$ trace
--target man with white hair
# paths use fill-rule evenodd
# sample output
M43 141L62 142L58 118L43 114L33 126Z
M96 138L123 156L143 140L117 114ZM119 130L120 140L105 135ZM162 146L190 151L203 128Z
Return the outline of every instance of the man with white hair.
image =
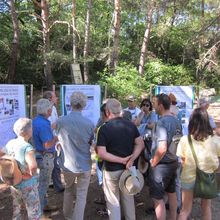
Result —
M121 117L122 107L121 109L121 104L118 100L114 99L109 99L106 103L105 113L108 120L104 125L100 127L97 137L97 148L98 156L104 161L103 178L103 187L106 198L107 205L109 217L110 220L121 220L121 203L123 207L126 220L136 220L135 213L134 197L123 192L119 188L119 180L121 175L126 169L131 167L136 159L144 148L144 144L143 140L138 131L136 126L130 121Z
M50 122L48 118L51 114L52 110L52 106L49 100L47 99L39 99L37 102L37 115L33 120L33 138L34 144L36 151L36 158L38 166L40 170L39 179L39 194L42 212L44 211L48 211L56 209L56 207L52 206L48 206L47 201L46 194L48 189L51 176L54 165L54 158L55 150L54 146L58 140L56 136L54 136L52 131Z
M87 194L90 181L91 171L91 165L92 163L91 158L90 147L93 139L94 133L94 125L89 119L82 116L82 111L85 107L87 102L87 96L80 92L73 92L70 98L70 101L72 109L71 113L58 119L57 124L57 130L56 130L61 146L61 154L63 157L59 164L63 171L65 186L63 205L63 211L65 219L78 220L84 220L84 211L86 203ZM76 187L76 198L74 210L73 209L73 201L74 197L73 195L75 185Z

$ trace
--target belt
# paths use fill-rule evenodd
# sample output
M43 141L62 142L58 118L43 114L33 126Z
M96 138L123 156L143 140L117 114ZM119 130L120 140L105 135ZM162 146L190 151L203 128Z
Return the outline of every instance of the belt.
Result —
M43 155L47 154L51 154L54 155L56 153L54 152L38 151L39 150L37 150L36 152Z

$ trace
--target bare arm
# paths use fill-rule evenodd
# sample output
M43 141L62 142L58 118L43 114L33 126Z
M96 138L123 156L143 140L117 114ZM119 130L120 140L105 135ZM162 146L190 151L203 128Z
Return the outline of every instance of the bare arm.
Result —
M167 149L167 141L160 141L154 156L150 161L152 167L155 167L163 157L166 153Z
M106 149L106 147L104 146L98 146L97 149L98 156L103 160L116 163L126 164L128 160L129 160L131 156L124 157L120 157L107 152Z
M46 142L42 145L47 149L50 148L54 146L58 140L57 136L54 136L52 140Z
M134 122L135 125L138 126L140 125L142 120L144 116L144 112L142 110L138 115Z
M25 159L25 160L28 166L29 172L31 176L35 175L37 168L37 164L36 162L34 150L31 151L30 150L27 154L26 152Z
M5 154L1 149L0 152L0 157L4 155Z
M135 140L134 149L131 157L128 161L126 165L126 168L128 168L132 166L134 162L143 150L145 146L144 147L144 142L141 136L137 137Z

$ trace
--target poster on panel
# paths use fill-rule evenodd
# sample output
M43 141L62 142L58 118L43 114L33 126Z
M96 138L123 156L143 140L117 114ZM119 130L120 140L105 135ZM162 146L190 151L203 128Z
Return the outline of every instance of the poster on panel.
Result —
M189 118L193 109L194 97L194 87L192 86L157 86L155 90L155 94L157 94L164 93L168 95L172 92L175 96L177 100L177 107L179 108L179 112L178 117L181 121L184 135L188 134L188 128Z
M87 104L85 108L83 109L82 114L82 115L86 117L92 121L95 126L100 116L100 101L101 93L100 86L98 85L61 85L61 99L62 111L62 115L66 115L70 113L71 111L70 96L71 96L73 92L79 91L83 93L87 96Z
M9 140L16 137L15 133L13 131L13 127L14 123L18 118L22 117L26 117L26 113L25 92L25 86L23 85L2 84L0 84L0 85L0 138L0 148L4 147Z

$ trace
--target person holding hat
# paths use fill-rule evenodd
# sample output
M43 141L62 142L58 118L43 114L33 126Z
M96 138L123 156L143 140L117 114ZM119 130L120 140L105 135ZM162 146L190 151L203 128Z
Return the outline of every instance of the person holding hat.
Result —
M132 119L133 123L141 111L136 105L136 100L135 96L131 95L130 96L129 95L127 99L128 103L128 107L123 110L126 110L130 112L132 117Z
M131 168L134 162L144 148L144 143L138 131L136 126L130 121L126 119L122 118L122 113L121 103L116 99L109 99L106 104L105 112L108 120L104 125L100 127L97 137L97 152L99 157L104 161L103 176L103 187L106 199L109 217L110 220L121 220L121 205L122 203L126 220L134 220L136 219L135 215L134 194L140 191L143 181L139 180L139 172L135 168ZM122 178L120 182L120 178L126 169L129 169L129 178ZM124 179L126 179L129 181L124 184ZM126 188L122 186L125 185L127 190L123 190ZM119 181L121 186L119 189ZM128 175L124 174L126 176Z

